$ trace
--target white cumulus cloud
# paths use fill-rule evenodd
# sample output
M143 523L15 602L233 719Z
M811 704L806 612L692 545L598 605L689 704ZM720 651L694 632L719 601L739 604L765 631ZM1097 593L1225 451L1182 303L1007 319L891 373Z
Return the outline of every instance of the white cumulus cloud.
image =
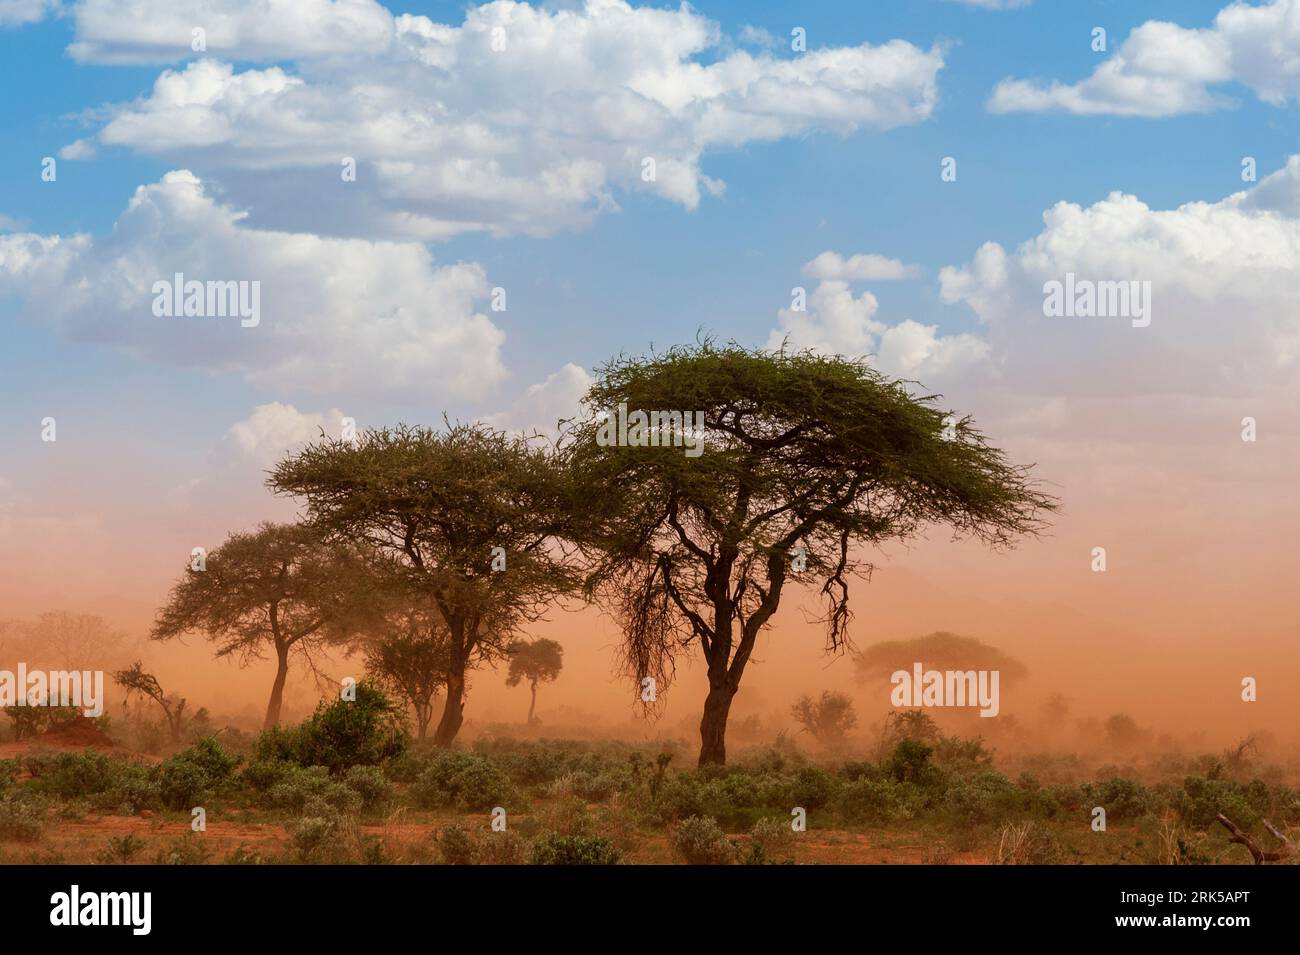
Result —
M1236 81L1251 89L1263 101L1280 107L1300 97L1300 0L1275 0L1259 7L1236 2L1220 11L1209 28L1187 28L1165 21L1147 21L1132 31L1119 48L1088 77L1075 83L1043 83L1020 79L1003 80L994 90L987 107L994 112L1061 110L1077 114L1158 117L1220 109L1232 102L1218 87Z
M51 322L72 339L113 344L160 362L236 373L264 388L396 397L420 394L481 398L506 377L500 354L505 335L477 307L491 293L484 270L474 262L437 266L422 244L324 238L311 234L258 230L246 225L244 213L215 201L193 173L175 170L153 185L140 186L108 235L45 236L28 233L0 235L0 292L19 296L30 319ZM155 284L179 273L188 281L260 283L260 324L243 328L239 318L155 317Z
M469 7L459 26L409 14L394 17L372 0L281 0L277 3L231 0L217 17L201 0L83 0L77 11L74 55L95 62L189 62L162 73L142 98L107 108L107 118L85 139L64 147L67 158L94 155L97 147L121 147L156 156L219 179L231 198L267 225L339 234L431 240L466 232L543 235L582 226L603 210L616 209L618 192L648 191L691 210L725 187L701 168L706 154L784 138L884 129L923 122L936 106L943 48L922 49L902 40L845 47L749 52L726 41L718 25L684 4L675 10L633 6L620 0L589 0L583 7L553 9L503 0ZM191 53L191 29L208 22L206 51ZM342 182L341 164L349 157L359 166L356 181Z

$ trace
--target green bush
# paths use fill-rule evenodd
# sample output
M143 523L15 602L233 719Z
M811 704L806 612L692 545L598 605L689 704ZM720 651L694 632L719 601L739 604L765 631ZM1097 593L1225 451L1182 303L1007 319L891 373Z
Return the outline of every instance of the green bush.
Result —
M272 728L259 736L255 749L256 759L288 761L304 766L325 766L334 775L341 775L354 765L376 765L398 758L407 750L410 740L400 708L379 689L367 681L356 684L354 701L341 699L320 702L312 717L293 729Z
M410 792L417 805L423 808L454 806L476 811L488 810L515 801L517 793L509 778L488 760L478 754L461 752L443 752L434 756L412 785Z
M439 831L435 837L435 841L444 863L450 865L469 865L473 863L477 847L474 838L459 825L452 824Z
M378 767L357 765L350 768L344 778L344 783L359 795L363 809L379 809L390 803L394 799L395 790L393 785Z
M37 841L43 832L45 821L45 809L40 803L29 799L0 798L0 838L24 841Z
M339 821L337 817L330 815L314 815L302 817L294 822L289 831L291 843L297 854L300 861L307 862L322 854L338 830Z
M535 865L614 865L619 861L620 853L611 841L601 836L565 835L551 833L534 842L531 863Z
M670 845L689 865L724 865L734 863L738 857L737 847L728 839L726 834L712 817L693 816L683 820L670 834Z
M302 767L295 766L267 790L265 801L271 808L284 809L298 814L311 815L309 804L316 803L327 808L330 812L352 813L360 810L363 804L363 797L354 789L332 777L328 769L322 766Z
M1103 807L1106 811L1107 821L1130 821L1141 817L1155 809L1156 801L1151 791L1137 782L1123 777L1115 777L1084 787L1095 805Z
M478 840L472 853L472 861L478 865L522 865L528 862L530 855L529 847L526 841L516 833L508 830L488 833Z
M186 810L208 802L228 784L239 761L238 757L225 751L213 737L207 737L187 749L173 755L159 767L158 778L159 794L164 805L171 809Z

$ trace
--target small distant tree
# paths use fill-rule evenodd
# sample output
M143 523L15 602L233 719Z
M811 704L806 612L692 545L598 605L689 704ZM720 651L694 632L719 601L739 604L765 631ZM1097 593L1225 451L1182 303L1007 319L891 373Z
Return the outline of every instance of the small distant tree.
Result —
M1064 725L1070 710L1070 699L1061 693L1056 691L1043 703L1041 710L1042 716L1049 729L1058 729Z
M563 665L563 647L556 641L544 638L532 641L516 640L509 646L510 660L506 686L514 687L525 681L530 685L531 695L527 721L530 726L535 722L535 706L538 683L554 681L560 673Z
M189 566L156 620L151 636L156 640L172 639L189 632L200 632L217 645L217 656L234 656L245 666L273 651L277 666L264 724L268 728L278 723L292 653L311 665L314 653L329 643L350 636L369 612L365 567L356 551L332 543L313 528L301 525L263 523L254 532L232 534L225 543L208 554L203 570Z
M167 695L154 675L143 670L141 661L137 661L128 669L117 671L112 674L113 680L124 689L128 700L135 694L153 701L163 712L171 739L175 742L182 742L186 699Z
M843 745L848 734L857 726L858 720L852 701L846 694L834 691L823 691L815 701L810 695L802 695L792 707L792 715L805 732L809 733L820 745L835 748Z
M1120 747L1130 747L1136 745L1141 739L1143 734L1133 717L1126 714L1114 714L1106 720L1104 726L1107 742L1113 746Z
M369 644L365 650L366 668L379 684L409 704L416 714L417 740L425 740L434 709L434 701L441 687L445 686L450 659L450 633L440 613L433 606L422 607L417 603L396 613L390 624L391 630Z

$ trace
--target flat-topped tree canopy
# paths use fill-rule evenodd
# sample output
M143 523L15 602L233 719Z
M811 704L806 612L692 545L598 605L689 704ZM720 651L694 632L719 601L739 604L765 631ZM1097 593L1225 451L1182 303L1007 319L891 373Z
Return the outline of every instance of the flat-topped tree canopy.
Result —
M626 668L637 681L649 677L666 686L679 651L697 644L709 667L710 691L702 724L701 762L723 762L726 715L758 634L776 611L787 579L817 585L824 600L828 651L843 647L848 636L850 579L871 570L861 547L913 536L928 524L947 524L956 536L973 536L997 548L1041 529L1057 502L1031 481L1029 468L1012 464L971 423L937 407L938 396L914 393L912 383L887 378L862 361L807 352L755 350L705 341L643 358L618 357L600 369L584 400L584 417L569 423L562 450L577 495L587 503L577 535L589 559L587 584L622 620ZM604 416L622 404L632 412L695 412L693 440L703 451L692 458L670 440L610 443Z
M275 491L304 499L310 524L370 547L392 559L405 584L425 595L442 615L449 632L446 706L434 738L439 745L450 745L461 725L466 669L501 658L520 625L540 618L550 600L576 587L577 575L565 562L561 537L569 518L569 501L549 450L532 437L508 434L483 424L446 424L442 430L404 424L365 432L355 441L325 437L280 462L267 481Z

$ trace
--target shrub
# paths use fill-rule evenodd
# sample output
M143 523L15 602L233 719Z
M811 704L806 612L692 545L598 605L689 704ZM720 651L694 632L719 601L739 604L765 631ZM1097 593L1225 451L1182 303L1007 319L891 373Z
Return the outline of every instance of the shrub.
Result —
M803 767L795 773L792 795L794 804L809 810L821 808L827 805L840 789L840 781L825 771L812 767Z
M1259 813L1251 804L1243 787L1231 781L1190 775L1184 780L1183 789L1175 793L1172 801L1175 809L1184 822L1193 828L1206 829L1215 824L1217 814L1222 813L1243 829L1248 829L1258 821Z
M320 854L330 839L338 832L339 824L338 816L328 815L310 815L302 817L294 822L289 831L291 842L300 860L305 862Z
M452 824L438 832L435 839L438 849L445 864L452 865L469 865L473 863L476 851L476 844L474 838L459 825Z
M768 859L773 858L779 853L788 849L793 843L795 835L789 820L775 817L764 817L756 822L750 832L752 842L761 852L763 858Z
M123 836L110 837L106 845L96 856L96 862L107 865L116 864L128 864L146 845L145 841L131 833Z
M327 807L327 811L347 813L356 812L362 807L363 797L355 790L333 778L324 766L295 767L270 788L266 795L266 801L273 808L283 809L302 814L308 814L309 805L314 803Z
M551 833L534 842L531 861L535 865L614 865L619 861L620 853L611 840L598 836L572 835L567 836Z
M930 758L933 752L932 747L917 739L907 738L900 741L886 762L885 769L898 782L910 782L922 785L932 780L935 770L930 764Z
M162 803L171 809L189 809L209 801L228 783L239 761L238 757L226 752L214 738L207 737L191 747L172 756L159 767L158 788Z
M257 759L291 761L303 766L324 766L333 774L340 775L353 765L375 765L398 758L407 750L410 741L400 709L380 690L367 680L356 684L354 700L321 701L312 717L292 730L274 728L261 734L256 745Z
M201 837L191 833L174 840L169 844L160 848L154 857L154 865L201 865L206 863L211 855L211 850Z
M1155 800L1151 791L1135 781L1125 778L1117 777L1105 780L1097 784L1087 787L1088 794L1095 800L1095 804L1105 808L1108 821L1130 820L1138 818L1155 809Z
M526 840L516 833L508 830L500 832L491 832L477 842L472 853L473 863L480 865L522 865L527 863L529 858L529 848Z
M727 865L737 860L737 848L727 837L714 818L708 816L692 816L682 821L670 835L670 846L690 865Z
M945 798L948 807L964 824L978 824L992 821L1023 810L1024 795L1005 777L997 773L982 773L948 789Z
M392 784L378 767L358 765L349 769L344 780L345 784L359 795L362 807L368 809L381 808L393 800L395 790Z
M411 795L422 809L456 805L465 809L478 811L487 810L511 801L517 796L516 791L509 778L488 760L478 754L459 752L444 752L433 757L411 787Z
M36 841L43 831L45 819L44 806L31 800L6 798L0 800L0 838L24 841Z
M1000 834L996 860L998 865L1046 865L1056 862L1060 853L1060 847L1054 836L1042 826L1034 822L1027 822L1020 824L1007 824Z

